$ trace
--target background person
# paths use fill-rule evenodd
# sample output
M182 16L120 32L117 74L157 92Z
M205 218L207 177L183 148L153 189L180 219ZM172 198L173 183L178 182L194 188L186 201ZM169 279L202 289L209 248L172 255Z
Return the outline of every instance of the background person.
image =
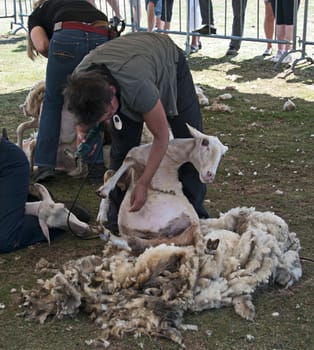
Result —
M210 0L199 0L199 1L201 16L203 27L199 28L194 31L204 35L209 34L216 34L216 29L214 25L214 18L212 1Z
M109 40L107 16L86 0L51 0L45 1L41 0L35 4L34 10L28 18L29 35L34 49L28 50L30 57L34 59L36 52L48 58L46 70L46 86L35 152L35 164L38 168L34 175L35 182L41 182L54 177L61 122L61 111L64 103L62 91L67 77L74 69L88 52L97 46Z
M232 32L232 36L236 36L241 37L243 36L244 25L245 19L245 13L247 4L247 0L232 0L233 17ZM231 39L229 46L229 48L226 53L227 56L232 56L237 55L241 45L241 40L239 39Z
M291 43L293 39L294 25L294 8L295 0L270 0L276 19L276 32L278 40L286 40L290 42L286 44L282 43L278 43L278 49L276 55L269 59L273 62L278 62L284 54L285 56L281 62L282 63L290 63L294 60L292 54L286 55L291 49ZM298 0L298 7L300 3Z
M160 19L162 10L162 0L146 0L145 3L146 3L147 19L147 30L148 32L152 32L155 28L159 29L163 29L163 24Z
M266 39L273 39L274 34L275 20L274 14L270 0L264 0L265 7L264 26L264 31ZM263 54L263 56L271 56L272 54L272 43L267 41L267 45L265 50Z
M110 168L117 170L121 165L126 155L130 149L140 144L144 121L153 136L151 151L145 168L131 196L131 211L138 211L146 201L148 187L167 149L169 140L168 122L175 138L189 138L190 134L186 126L186 122L198 130L202 130L202 116L191 73L187 64L184 53L167 35L157 33L139 32L125 35L97 48L89 53L68 79L68 83L64 93L69 110L74 114L84 131L102 122L110 123L110 130L112 142L111 151ZM200 182L198 173L191 163L186 163L179 169L179 177L183 184L183 191L201 218L207 218L208 214L203 205L206 192L206 185ZM113 232L117 232L117 215L123 196L117 186L110 194L110 206L108 216L109 220L107 228Z
M190 12L189 25L189 30L190 32L195 30L195 29L200 27L201 23L201 17L199 0L189 0L189 8ZM200 38L201 37L193 35L191 39L190 54L192 54L198 52L202 47L200 39Z

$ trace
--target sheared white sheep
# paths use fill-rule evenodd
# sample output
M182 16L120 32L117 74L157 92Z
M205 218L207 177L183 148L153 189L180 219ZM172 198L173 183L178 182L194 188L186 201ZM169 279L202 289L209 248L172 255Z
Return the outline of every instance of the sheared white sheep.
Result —
M161 163L152 180L145 205L138 212L130 212L130 197L137 180L148 159L151 145L141 145L130 150L121 166L114 175L107 180L97 191L100 196L107 197L123 175L131 170L130 181L125 197L121 204L118 217L119 232L129 243L135 251L143 251L146 247L164 243L173 243L179 245L195 245L199 235L199 221L197 213L182 191L182 185L178 178L178 170L181 165L190 161L198 171L200 179L203 183L210 183L214 180L218 166L222 157L229 148L224 146L217 137L206 135L188 125L192 138L172 139L169 143L168 149ZM97 218L102 218L100 213Z

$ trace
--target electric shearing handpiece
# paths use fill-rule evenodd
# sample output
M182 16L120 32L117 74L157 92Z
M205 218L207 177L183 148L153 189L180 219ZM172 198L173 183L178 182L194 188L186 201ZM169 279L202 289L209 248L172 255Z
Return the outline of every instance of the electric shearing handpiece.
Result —
M76 153L76 157L80 158L84 158L90 154L93 149L94 145L96 144L99 139L99 134L104 130L104 126L102 122L100 124L90 129L89 130L86 136L84 141L80 143L77 149Z

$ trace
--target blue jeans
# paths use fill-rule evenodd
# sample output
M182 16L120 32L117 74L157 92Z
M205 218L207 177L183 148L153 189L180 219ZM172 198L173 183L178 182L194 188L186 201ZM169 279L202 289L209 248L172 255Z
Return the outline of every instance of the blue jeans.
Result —
M108 37L100 34L68 29L63 29L54 33L50 41L49 51L46 72L46 87L45 92L35 153L35 165L54 168L56 165L57 152L58 148L61 124L61 112L64 101L62 92L66 82L67 76L71 74L84 57L90 51L108 40Z
M29 177L29 164L25 154L18 146L4 139L0 140L0 233L0 253L5 253L34 244L35 243L46 240L39 225L38 218L30 215L25 215L25 204L28 195ZM49 229L50 235L52 239L57 235L64 231L57 229Z

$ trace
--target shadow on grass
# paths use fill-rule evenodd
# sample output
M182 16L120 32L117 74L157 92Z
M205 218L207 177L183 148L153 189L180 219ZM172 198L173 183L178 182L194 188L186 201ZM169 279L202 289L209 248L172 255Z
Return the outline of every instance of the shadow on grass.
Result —
M22 41L26 40L26 36L17 36L7 35L9 36L4 35L0 35L0 45L11 44L15 44L21 41Z
M295 82L307 84L312 84L314 77L314 65L304 64L297 65L293 72L290 69L289 65L283 64L278 67L272 62L262 56L256 56L242 61L238 61L233 57L224 56L217 58L213 58L206 56L201 57L189 57L189 65L194 71L211 70L215 69L216 66L218 70L224 69L227 75L233 75L236 77L234 81L238 83L249 82L258 79L269 79L277 77L284 79L289 78L289 82ZM291 79L291 74L295 76Z

